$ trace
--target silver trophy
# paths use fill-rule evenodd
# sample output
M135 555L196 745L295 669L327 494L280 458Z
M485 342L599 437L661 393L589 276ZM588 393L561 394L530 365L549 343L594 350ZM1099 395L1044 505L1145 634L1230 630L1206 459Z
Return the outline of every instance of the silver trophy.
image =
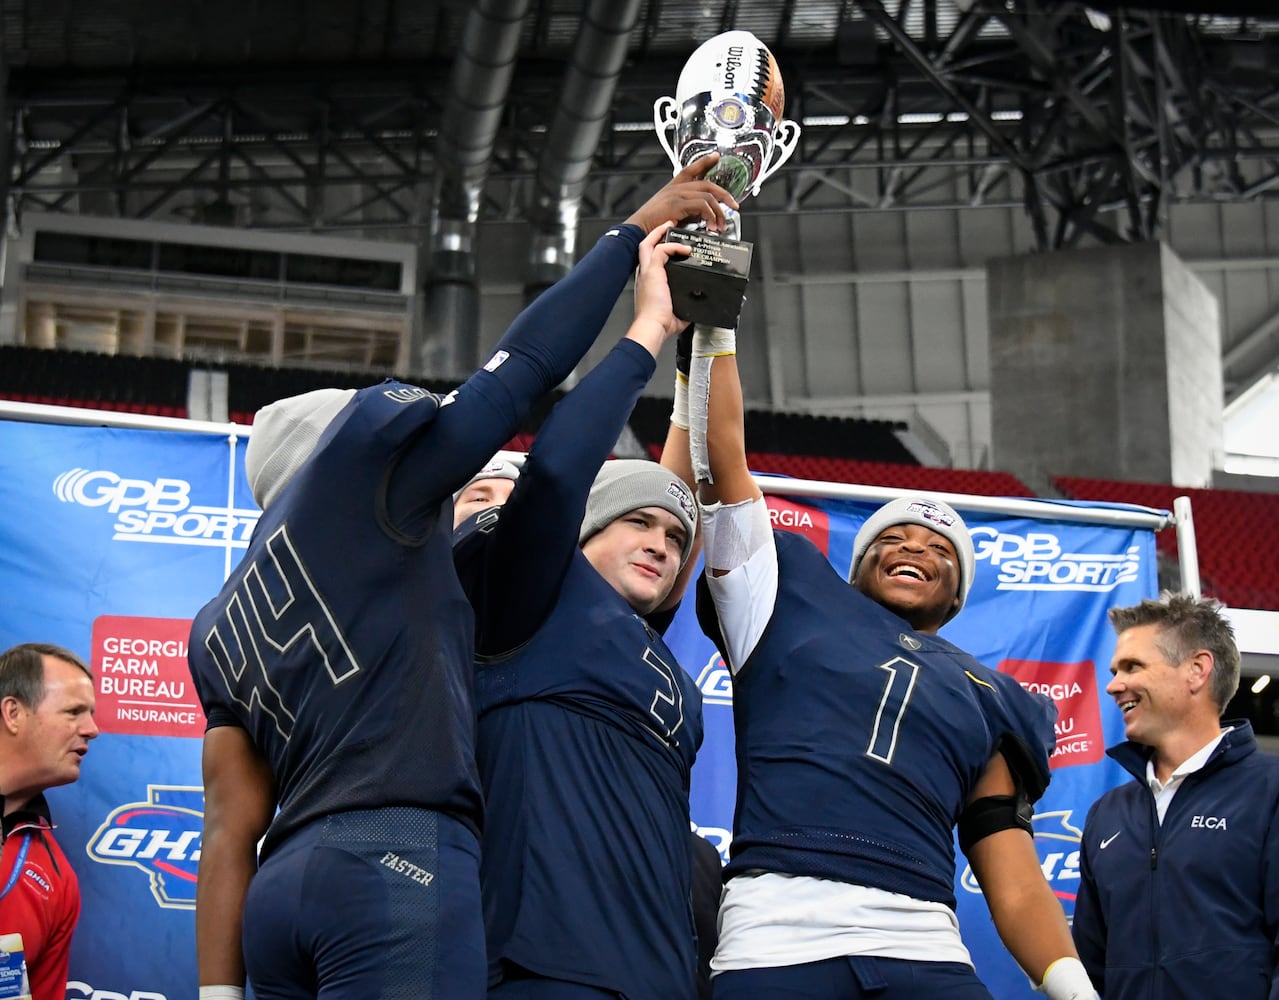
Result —
M748 31L729 31L703 42L686 62L679 79L675 97L663 96L654 103L654 120L658 136L676 172L700 157L718 151L721 159L706 177L729 191L739 203L750 194L758 194L762 183L779 169L796 147L801 129L796 122L783 119L784 91L778 66L769 49ZM728 228L722 237L698 228L672 230L667 239L688 244L693 249L689 256L671 261L667 268L675 313L686 321L728 329L737 326L749 273L753 245L741 241L740 216L727 208Z

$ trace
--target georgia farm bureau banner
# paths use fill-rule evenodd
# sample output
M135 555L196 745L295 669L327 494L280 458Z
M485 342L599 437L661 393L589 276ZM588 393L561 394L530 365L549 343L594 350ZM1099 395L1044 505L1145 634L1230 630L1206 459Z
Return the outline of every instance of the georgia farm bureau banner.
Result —
M992 668L1012 674L1024 685L1053 698L1059 710L1051 786L1036 807L1035 840L1045 876L1070 917L1077 889L1080 835L1088 807L1104 791L1124 780L1123 772L1104 755L1104 748L1124 739L1119 710L1104 693L1115 638L1105 613L1109 607L1134 604L1158 591L1153 533L1147 530L990 515L961 510L972 534L977 558L974 584L964 610L942 634ZM691 815L700 832L718 846L726 859L731 836L736 776L731 708L731 680L721 658L697 626L693 601L686 599L665 639L698 683L703 696L705 739L693 772ZM980 975L998 1000L1037 997L1000 942L976 883L957 850L956 896L962 932ZM842 574L847 575L856 531L879 503L824 500L800 502L772 496L767 499L775 526L803 533L818 545Z
M91 745L79 783L49 793L59 840L79 874L84 906L73 946L68 1000L184 1000L195 995L194 895L203 811L199 756L204 721L185 666L189 621L238 561L258 514L241 475L243 442L213 434L0 422L0 649L28 640L59 643L86 656L94 670L101 737ZM1146 531L966 514L975 539L978 573L968 606L945 634L988 664L1055 698L1060 710L1053 782L1039 808L1035 835L1046 875L1069 913L1074 906L1080 826L1089 803L1121 778L1101 750L1121 738L1122 724L1109 698L1100 698L1113 645L1105 609L1155 593L1154 537ZM699 629L688 600L668 635L669 644L701 687L705 699L706 739L693 775L692 818L703 834L727 852L735 786L730 678ZM970 874L957 872L960 920L981 975L1000 999L1034 996L998 942ZM812 536L842 572L848 566L855 531L874 505L827 501L802 504L771 498L776 523Z

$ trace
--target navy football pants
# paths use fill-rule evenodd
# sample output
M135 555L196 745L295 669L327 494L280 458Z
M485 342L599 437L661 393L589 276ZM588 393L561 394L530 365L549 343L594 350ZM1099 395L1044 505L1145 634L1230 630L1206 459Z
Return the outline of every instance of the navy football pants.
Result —
M960 963L920 962L865 956L839 958L793 966L730 971L717 974L713 980L713 1000L922 1000L935 997L950 1000L993 1000L970 966Z
M618 1000L621 994L595 987L559 980L536 977L506 979L488 992L488 1000Z
M479 845L474 834L457 821L424 808L393 807L332 814L300 830L270 855L250 883L244 912L243 945L250 982L257 1000L478 1000L485 996L486 962L478 874Z

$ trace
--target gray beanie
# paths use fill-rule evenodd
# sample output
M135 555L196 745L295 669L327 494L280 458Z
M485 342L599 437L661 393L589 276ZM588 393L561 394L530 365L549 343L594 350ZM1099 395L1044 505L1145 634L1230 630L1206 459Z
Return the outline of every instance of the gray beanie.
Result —
M455 502L469 486L478 481L489 479L505 479L517 482L521 471L514 463L502 457L503 453L499 452L492 457L487 464L474 475L458 490L454 494Z
M671 513L679 519L686 532L680 563L681 570L692 552L697 520L696 502L688 486L674 473L653 461L632 459L615 459L604 463L596 477L588 498L579 536L579 544L583 544L617 518L634 510L647 507L658 507Z
M855 579L860 562L873 541L887 528L903 524L921 525L947 538L954 547L959 559L959 604L946 617L947 622L962 609L972 585L975 567L974 546L965 522L955 510L942 501L924 497L906 497L890 501L873 513L861 527L855 539L849 580Z
M355 395L355 389L329 389L316 390L276 401L260 409L255 416L245 454L245 472L254 498L263 509L267 508L311 455L325 429Z

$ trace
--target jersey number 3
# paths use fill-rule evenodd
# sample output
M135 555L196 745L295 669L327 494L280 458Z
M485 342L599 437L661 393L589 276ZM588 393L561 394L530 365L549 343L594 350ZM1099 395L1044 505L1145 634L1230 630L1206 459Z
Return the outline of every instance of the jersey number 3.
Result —
M643 657L644 662L661 676L649 712L661 724L663 735L671 739L683 724L683 696L675 675L675 669L665 662L652 648L648 646L645 650Z

